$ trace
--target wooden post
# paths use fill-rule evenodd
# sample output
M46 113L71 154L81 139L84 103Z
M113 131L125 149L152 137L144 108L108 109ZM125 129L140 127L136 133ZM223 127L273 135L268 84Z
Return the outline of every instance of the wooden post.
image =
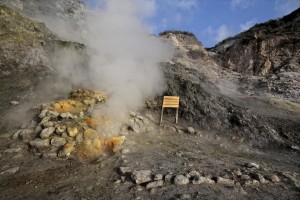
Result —
M179 103L179 96L164 96L163 101L162 109L161 113L160 124L162 123L164 108L176 108L176 116L175 121L176 125L178 121L178 117Z

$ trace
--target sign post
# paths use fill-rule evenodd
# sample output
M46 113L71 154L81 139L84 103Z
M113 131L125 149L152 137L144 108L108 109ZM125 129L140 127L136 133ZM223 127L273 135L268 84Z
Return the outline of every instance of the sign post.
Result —
M178 119L178 115L179 105L179 101L180 97L178 96L164 96L163 101L162 109L161 114L160 124L162 123L164 108L176 108L176 115L175 122L177 125Z

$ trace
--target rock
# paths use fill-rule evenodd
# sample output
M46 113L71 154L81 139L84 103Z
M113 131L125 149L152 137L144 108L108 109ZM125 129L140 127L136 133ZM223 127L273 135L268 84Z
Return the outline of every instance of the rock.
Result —
M12 135L12 139L18 139L21 131L23 130L19 130L17 131Z
M36 125L35 131L35 135L37 135L43 130L41 126L39 124L37 127Z
M274 183L279 182L280 182L280 178L276 175L270 175L272 176L268 175L270 176L266 176L266 179Z
M190 177L197 177L195 176L199 177L200 175L200 173L194 170L193 170L188 173Z
M58 135L60 135L66 131L66 126L62 125L61 125L57 126L57 127L55 131Z
M72 143L68 143L66 144L65 144L63 149L58 152L58 157L62 158L67 157L69 157L74 150L74 144Z
M178 129L177 131L179 134L183 134L184 132L183 131Z
M43 124L51 120L51 118L46 116L47 117L45 117L41 120L40 124Z
M258 164L254 163L247 163L244 165L248 168L254 168L259 169L260 167Z
M187 130L187 132L191 134L195 134L195 132L194 128L190 127L188 127Z
M39 116L40 119L42 119L46 117L48 110L42 110Z
M185 185L189 183L189 178L185 177L187 176L182 175L178 175L176 176L175 176L174 180L174 184L177 185Z
M131 174L133 170L131 169L133 168L127 167L121 167L120 166L119 171L121 175Z
M165 181L167 182L171 182L174 176L171 174L167 174L165 177Z
M180 194L182 195L178 195L178 198L182 200L187 199L191 199L192 198L190 194Z
M171 130L169 131L176 132L177 132L177 129L173 126L172 125L169 129Z
M254 178L260 182L260 183L265 184L269 182L260 174L253 174L253 178Z
M245 174L241 176L241 179L244 180L250 180L252 178L248 175Z
M162 174L158 174L154 176L154 180L157 181L162 180L163 179L163 175Z
M78 133L78 129L75 127L68 127L67 130L68 136L73 137L75 137Z
M22 148L20 147L16 147L18 148L12 148L4 150L3 153L17 153L22 151Z
M132 118L137 117L137 114L135 112L131 111L129 111L129 113L130 117L134 117Z
M1 175L8 174L17 174L15 173L19 172L20 168L18 167L14 167L9 169L8 169L2 172L1 171Z
M146 183L151 181L151 171L149 170L141 170L139 171L135 170L134 172L133 170L132 177L133 181L137 184Z
M126 149L122 149L121 153L124 154L126 154L130 152L130 149L124 148Z
M32 140L35 136L35 130L33 129L23 129L19 134L19 138L23 139L24 140Z
M19 102L17 101L12 101L11 100L10 105L14 106L19 104Z
M34 140L29 142L30 146L40 149L41 148L45 148L50 146L50 144L49 139L41 139L37 138Z
M52 146L59 147L64 146L66 144L66 140L64 138L58 137L53 137L50 142Z
M216 179L218 184L228 185L229 186L233 186L235 184L234 180L233 180L226 178L221 177L217 177L217 179Z
M77 118L77 116L70 114L72 113L67 112L65 113L61 113L59 116L64 119L66 118L73 119Z
M247 186L252 186L260 184L259 183L259 181L255 180L248 180L246 181L245 181L244 185Z
M52 111L48 111L46 114L46 116L53 118L55 118L59 116L60 114L58 112Z
M55 126L55 122L51 121L49 121L43 124L44 129L45 128L54 127Z
M28 125L27 128L31 129L35 129L38 124L38 122L34 120L31 120Z
M164 185L164 181L163 180L159 180L157 181L150 182L146 185L146 189L150 189L160 187Z
M54 133L55 129L54 127L51 127L43 129L40 135L41 138L48 138Z
M57 153L53 152L48 152L50 153L45 153L41 156L44 158L57 158Z
M80 132L76 137L75 139L77 143L80 143L84 141L83 136L82 132L81 134Z
M193 184L211 184L215 183L213 180L207 177L200 176L198 177L194 177L194 179L192 181Z

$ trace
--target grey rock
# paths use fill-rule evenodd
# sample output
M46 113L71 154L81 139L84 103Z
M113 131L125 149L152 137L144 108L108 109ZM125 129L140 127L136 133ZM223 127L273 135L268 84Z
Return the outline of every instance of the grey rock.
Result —
M194 179L192 181L193 184L211 184L215 183L213 180L207 177L200 176L198 177L194 177Z
M251 178L249 175L243 174L241 177L242 180L250 180Z
M53 137L50 142L52 146L59 147L63 146L67 143L66 142L65 138L57 137Z
M172 180L174 176L171 174L167 174L165 177L165 181L167 182L171 182L171 180Z
M2 172L1 171L1 175L10 174L15 174L20 171L20 167L14 167L9 169L8 169Z
M60 135L66 131L66 126L62 125L59 126L58 125L55 131L56 133Z
M146 183L151 181L151 171L149 170L138 170L140 171L135 170L134 172L133 170L132 176L132 180L137 184Z
M259 169L260 167L258 164L254 163L247 163L244 165L248 168L254 168Z
M45 153L41 156L44 158L57 158L57 153L53 152L48 152L50 153Z
M132 118L137 117L137 114L135 112L131 111L129 111L129 113L130 117L134 117Z
M46 117L48 110L42 110L40 113L39 118L42 119Z
M154 180L157 181L162 180L163 179L163 175L162 174L158 174L154 176Z
M45 117L41 120L40 124L43 124L51 120L51 118L46 116L47 117Z
M253 177L261 183L264 184L268 183L268 181L264 178L265 177L260 174L253 174Z
M48 111L46 114L46 116L53 118L55 118L59 116L59 113L54 111Z
M188 173L191 177L195 177L195 176L199 177L200 175L201 174L197 171L193 170Z
M35 135L39 134L43 129L42 128L39 124L37 127L36 125L35 131Z
M174 180L174 184L177 185L185 185L189 183L189 178L185 177L187 176L182 175L178 175L176 176L175 176Z
M49 139L41 139L37 138L34 140L29 142L29 143L31 146L39 149L40 148L45 148L50 146L50 142Z
M19 130L17 131L12 135L12 139L18 139L21 131L23 130Z
M40 135L41 138L48 138L54 133L55 129L54 127L51 127L43 129Z
M22 151L22 148L21 147L17 147L15 148L10 148L3 151L3 153L9 153L7 154L14 153L18 153Z
M266 176L266 179L274 183L279 182L280 182L280 178L276 175L268 175L270 176Z
M124 154L126 154L130 152L130 149L124 148L126 149L122 149L121 153Z
M195 134L195 132L194 128L190 127L188 127L187 130L187 132L191 134Z
M190 199L193 197L189 194L182 194L178 196L180 200L181 199L182 200L186 199Z
M23 129L19 134L19 138L20 138L24 140L30 140L34 138L35 134L35 130L33 129Z
M120 174L123 175L127 174L131 174L133 170L131 169L133 168L127 167L120 167L119 170Z
M164 181L163 180L159 180L157 181L150 182L146 185L146 189L150 189L160 187L164 185Z
M226 178L221 177L217 177L217 183L220 184L232 186L235 184L234 180L233 180Z
M252 186L259 185L259 181L255 180L249 180L245 181L244 185L247 186Z
M44 129L45 128L54 127L55 126L55 122L51 121L49 121L43 124Z
M19 102L17 101L12 101L11 100L10 105L14 106L19 104Z

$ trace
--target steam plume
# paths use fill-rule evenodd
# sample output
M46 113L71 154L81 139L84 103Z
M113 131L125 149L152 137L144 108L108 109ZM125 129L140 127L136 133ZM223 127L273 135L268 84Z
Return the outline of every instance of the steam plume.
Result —
M169 58L172 54L172 48L169 44L154 36L148 33L148 27L142 24L143 17L138 9L144 0L110 0L105 2L104 6L100 9L91 13L87 21L87 34L86 43L91 49L89 53L90 57L90 62L89 66L94 87L106 91L110 97L105 107L100 112L112 116L117 116L124 113L129 110L135 110L143 105L144 101L148 98L162 93L165 88L163 74L159 67L159 63Z

